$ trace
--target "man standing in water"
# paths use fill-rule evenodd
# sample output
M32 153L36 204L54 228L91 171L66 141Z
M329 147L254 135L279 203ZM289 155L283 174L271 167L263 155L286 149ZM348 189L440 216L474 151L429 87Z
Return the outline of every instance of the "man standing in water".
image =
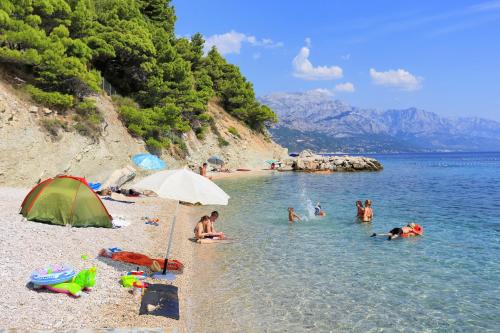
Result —
M372 203L372 201L370 200L366 200L365 203L364 211L363 212L362 222L371 222L373 218L373 211L371 207Z

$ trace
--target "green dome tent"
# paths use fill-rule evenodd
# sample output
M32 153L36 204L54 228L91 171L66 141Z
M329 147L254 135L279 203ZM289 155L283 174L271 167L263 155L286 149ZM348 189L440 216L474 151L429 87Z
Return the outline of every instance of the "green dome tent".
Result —
M21 206L21 213L27 220L59 225L70 225L76 227L112 227L112 219L99 197L89 187L85 179L71 176L59 176L57 177L48 179L35 186L28 194L25 198Z

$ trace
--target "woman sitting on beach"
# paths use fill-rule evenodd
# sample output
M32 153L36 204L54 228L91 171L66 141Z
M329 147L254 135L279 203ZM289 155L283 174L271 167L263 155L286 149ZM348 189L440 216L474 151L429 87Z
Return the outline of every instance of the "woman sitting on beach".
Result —
M371 207L372 201L370 200L366 200L365 202L365 206L363 212L362 222L371 222L373 218L373 211Z
M210 217L205 215L199 220L194 229L195 238L198 239L210 238L213 239L224 239L224 234L222 233L214 233L210 231L211 227L211 224Z

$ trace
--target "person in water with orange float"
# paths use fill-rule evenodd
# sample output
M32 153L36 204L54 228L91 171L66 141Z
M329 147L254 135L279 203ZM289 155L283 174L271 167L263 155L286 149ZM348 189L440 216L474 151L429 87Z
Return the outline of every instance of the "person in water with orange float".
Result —
M320 204L320 202L318 202L316 206L314 208L315 210L314 215L317 216L322 217L326 216L326 213L322 208Z
M400 237L405 238L418 236L422 236L424 231L422 227L418 224L417 224L413 222L405 226L398 228L394 228L390 231L388 233L380 234L374 233L369 237L382 236L388 236L388 240L392 240L397 238Z

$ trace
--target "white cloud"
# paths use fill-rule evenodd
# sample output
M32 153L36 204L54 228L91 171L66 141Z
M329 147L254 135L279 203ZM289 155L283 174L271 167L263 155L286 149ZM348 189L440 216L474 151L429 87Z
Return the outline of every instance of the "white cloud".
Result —
M403 69L390 70L383 72L379 72L372 68L368 71L371 77L374 84L379 85L393 87L403 90L412 91L420 89L422 85L423 78L412 75L411 73Z
M308 46L303 46L293 60L292 63L294 70L293 76L307 80L329 80L341 78L343 74L342 68L335 66L313 66L309 59L310 50ZM308 37L306 40L306 45L310 45L310 40Z
M332 89L322 88L318 88L311 90L307 91L307 93L311 94L324 95L330 96L334 96L334 92Z
M353 84L349 82L337 84L334 88L318 88L311 90L306 91L310 94L325 95L332 97L336 95L336 93L341 93L348 92L350 93L355 91L355 88Z
M349 54L341 55L341 59L344 60L350 60L351 54L347 53Z
M239 54L243 45L243 43L247 43L252 46L258 46L267 48L271 48L282 47L284 44L281 42L275 42L271 39L267 38L259 39L252 35L247 35L233 30L223 34L217 34L210 36L206 38L204 49L206 53L215 45L221 54Z
M306 47L310 48L311 46L311 38L307 37L305 40Z
M261 55L259 52L255 52L257 53L253 53L252 58L256 60L259 59L260 59Z
M482 11L492 11L500 9L500 1L488 1L490 2L485 2L474 5L469 7L468 9L473 12L477 11L481 12Z
M345 82L347 83L341 83L336 85L334 89L334 91L341 92L354 92L355 90L355 89L354 85L350 82Z

